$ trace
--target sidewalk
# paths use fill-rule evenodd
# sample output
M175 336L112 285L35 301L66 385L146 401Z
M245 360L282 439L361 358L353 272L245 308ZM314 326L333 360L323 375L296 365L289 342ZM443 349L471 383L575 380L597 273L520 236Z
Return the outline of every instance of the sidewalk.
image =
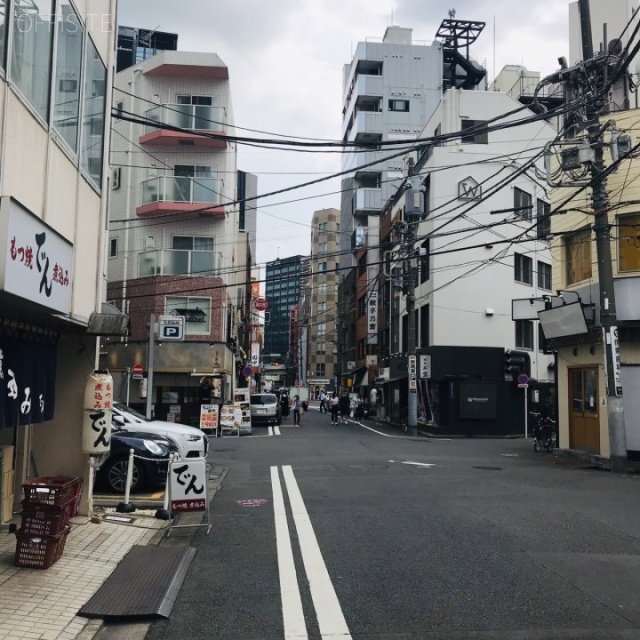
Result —
M47 570L16 567L14 561L16 546L16 536L5 529L0 530L0 640L89 640L97 634L103 624L102 620L92 620L75 615L111 574L122 559L134 545L159 544L168 529L168 523L154 518L152 511L136 512L126 515L134 518L132 523L113 522L100 517L77 517L71 520L72 528L67 539L62 557ZM209 507L224 478L225 469L209 483ZM106 512L107 517L125 515Z

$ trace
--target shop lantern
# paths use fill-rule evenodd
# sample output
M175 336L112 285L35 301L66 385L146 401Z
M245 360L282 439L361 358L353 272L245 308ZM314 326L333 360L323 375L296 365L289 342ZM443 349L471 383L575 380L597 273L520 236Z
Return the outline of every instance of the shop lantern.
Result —
M110 451L113 393L113 378L108 372L94 371L89 377L85 388L83 412L82 452L92 455L98 455Z

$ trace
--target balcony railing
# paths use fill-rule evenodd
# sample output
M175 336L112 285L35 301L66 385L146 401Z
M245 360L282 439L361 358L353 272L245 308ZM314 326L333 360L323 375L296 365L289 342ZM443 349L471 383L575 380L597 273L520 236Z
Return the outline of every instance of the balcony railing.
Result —
M145 111L145 118L158 123L192 131L204 131L221 132L225 130L226 116L224 107L174 104L162 104ZM158 128L149 123L146 127L147 134Z
M168 202L218 205L222 203L223 180L216 178L173 176L160 176L145 180L142 184L142 204L145 205L157 202Z
M140 254L139 269L139 277L158 276L175 276L180 275L198 277L214 276L219 274L221 259L221 253L210 251L162 249L144 252Z

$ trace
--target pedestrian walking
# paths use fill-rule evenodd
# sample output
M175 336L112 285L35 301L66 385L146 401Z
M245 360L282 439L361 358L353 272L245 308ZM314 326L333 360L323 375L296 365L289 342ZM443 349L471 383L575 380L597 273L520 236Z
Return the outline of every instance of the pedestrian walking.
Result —
M339 400L338 396L335 391L329 402L331 414L331 424L338 425L339 404Z
M281 413L283 420L289 416L290 407L289 404L289 396L287 392L283 390L280 395L280 399Z
M350 401L349 396L346 392L339 398L339 406L340 416L343 424L348 423L347 418L350 412Z
M295 395L293 401L292 405L293 421L293 426L300 426L300 413L301 403L298 395Z
M324 391L325 390L321 390L319 398L320 402L319 409L320 413L327 413L327 406L326 404L327 400L327 396Z

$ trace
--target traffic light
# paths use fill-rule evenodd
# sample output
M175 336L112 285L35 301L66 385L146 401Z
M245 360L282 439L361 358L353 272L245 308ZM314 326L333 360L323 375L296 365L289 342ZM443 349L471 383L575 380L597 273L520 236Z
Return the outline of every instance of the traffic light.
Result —
M517 376L524 373L530 377L530 357L528 352L513 350L505 350L504 355L504 374L513 380L517 380Z

